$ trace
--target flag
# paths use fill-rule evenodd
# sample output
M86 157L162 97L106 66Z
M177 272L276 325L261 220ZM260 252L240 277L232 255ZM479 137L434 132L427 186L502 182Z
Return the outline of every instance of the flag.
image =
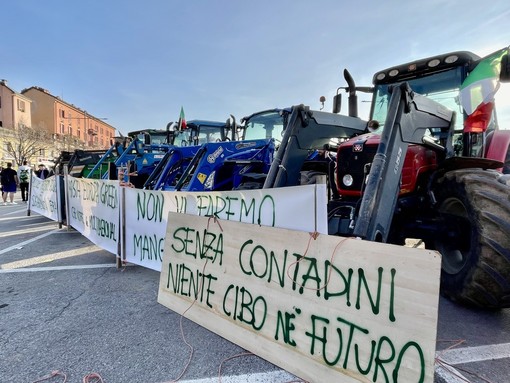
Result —
M179 130L183 130L187 128L187 126L184 111L182 105L181 107L180 114L177 129Z
M507 47L488 56L480 61L475 68L463 82L460 89L460 102L468 117L464 124L466 129L473 132L480 132L485 130L490 119L493 108L494 101L494 97L500 86L499 78L502 58L507 52Z

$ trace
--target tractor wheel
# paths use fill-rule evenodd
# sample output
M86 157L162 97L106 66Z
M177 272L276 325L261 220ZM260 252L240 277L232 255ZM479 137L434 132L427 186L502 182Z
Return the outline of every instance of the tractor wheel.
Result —
M448 172L436 182L433 190L437 203L436 207L441 226L435 239L426 243L427 247L437 250L442 254L441 293L448 298L465 304L494 309L510 307L510 187L499 180L501 173L479 169L462 169Z

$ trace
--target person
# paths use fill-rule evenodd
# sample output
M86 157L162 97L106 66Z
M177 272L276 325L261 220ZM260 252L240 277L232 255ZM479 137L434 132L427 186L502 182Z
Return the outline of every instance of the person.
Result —
M46 168L44 164L39 164L38 169L35 173L37 177L38 177L44 180L44 179L48 178L49 174L49 172Z
M2 186L2 191L3 204L7 206L7 197L9 196L11 204L18 204L14 200L14 195L17 189L18 182L18 178L17 173L12 167L12 163L7 163L7 167L4 169L2 171L0 179L0 182Z
M27 164L27 161L23 161L23 165L18 168L18 173L19 184L21 192L22 197L22 201L28 201L29 180L30 178L30 168Z

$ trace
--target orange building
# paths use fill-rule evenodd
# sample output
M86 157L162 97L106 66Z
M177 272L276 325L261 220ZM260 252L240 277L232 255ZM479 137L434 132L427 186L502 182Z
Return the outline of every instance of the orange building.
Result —
M109 148L115 134L115 128L104 121L105 119L96 117L77 107L62 100L60 97L52 95L49 91L40 87L33 86L29 88L22 90L21 94L32 100L31 109L32 126L35 126L45 130L54 136L55 140L61 143L62 149L72 149L80 147L84 147L97 149L104 148Z

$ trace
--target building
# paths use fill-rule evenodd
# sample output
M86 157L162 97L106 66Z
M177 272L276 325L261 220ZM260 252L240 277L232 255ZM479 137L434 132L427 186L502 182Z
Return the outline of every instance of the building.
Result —
M77 148L96 149L109 148L115 134L115 128L104 121L106 119L98 118L75 106L64 101L59 97L52 95L48 90L34 86L23 90L21 93L32 101L32 109L31 113L33 125L45 130L53 136L60 150L72 150Z
M26 127L31 127L31 99L22 94L16 92L9 87L6 80L2 79L0 82L0 164L4 164L7 162L14 162L14 158L8 149L10 145L15 145L15 135L16 129L22 129Z

